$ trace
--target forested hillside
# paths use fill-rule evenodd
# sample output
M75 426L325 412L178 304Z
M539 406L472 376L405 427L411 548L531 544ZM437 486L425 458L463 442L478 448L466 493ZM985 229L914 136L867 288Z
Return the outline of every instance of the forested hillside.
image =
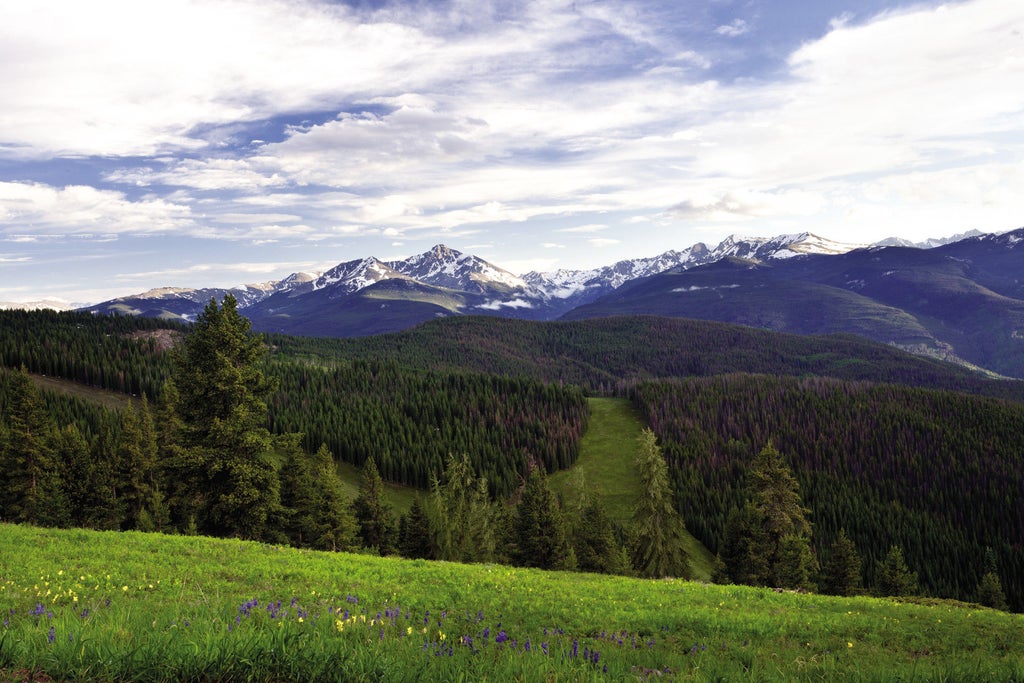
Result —
M645 382L632 389L632 397L663 445L688 528L713 551L720 551L730 510L740 506L751 458L769 441L784 455L795 476L814 527L814 544L825 553L844 528L864 560L864 582L874 586L877 564L893 544L900 547L928 594L972 599L984 572L985 547L994 549L1011 606L1024 608L1024 506L1020 506L1024 445L1024 405L951 392L813 378L803 379L745 375L729 375L711 378Z
M436 370L452 369L530 377L546 382L576 384L598 393L616 393L624 383L643 378L705 376L739 372L802 376L811 375L939 388L1024 400L1024 381L990 380L969 369L922 357L850 335L807 336L788 334L724 323L648 316L627 316L567 322L537 322L479 317L441 318L404 332L357 339L314 338L269 336L271 343L286 356L311 358L320 363L338 359L390 359L404 366Z
M270 397L270 425L276 433L302 432L304 446L312 451L324 443L337 458L360 466L371 456L384 479L427 489L433 476L441 474L448 454L468 455L477 475L485 476L493 493L507 496L522 482L531 465L553 471L569 467L575 460L588 415L585 397L579 388L543 384L535 380L467 373L410 371L392 363L355 361L329 369L294 363L272 363L272 375L280 380L280 388Z
M549 324L473 317L438 321L404 333L357 340L247 337L237 316L229 340L246 352L238 368L251 366L253 401L212 421L206 382L223 371L202 365L223 353L226 342L209 343L198 364L182 354L196 330L149 320L70 313L0 312L0 360L11 370L0 374L0 436L8 495L0 517L46 524L117 528L159 528L281 540L304 546L343 548L360 544L411 556L532 562L542 555L555 566L579 566L601 571L629 571L628 566L665 567L637 555L637 533L611 523L599 500L584 498L574 510L562 510L536 473L565 469L574 463L588 419L585 393L629 395L658 437L641 450L663 452L670 472L659 474L652 455L645 502L660 501L650 519L670 519L678 508L689 530L714 552L728 546L730 520L750 496L751 467L769 443L780 452L809 511L800 542L797 586L809 586L835 555L844 529L861 561L849 561L859 587L874 590L895 547L929 595L974 600L985 576L1002 577L1012 608L1024 608L1024 520L1019 502L1024 471L1024 407L1020 382L990 380L959 368L851 337L796 337L724 324L640 317ZM151 398L115 412L78 399L34 392L22 368ZM404 532L381 521L390 514L378 504L381 477L432 492L402 519ZM364 517L355 536L336 482L333 462L343 460L364 468L367 488L352 505ZM534 547L532 529L559 527L566 535L546 549ZM503 504L514 493L529 501L530 520L518 520ZM232 521L240 510L259 510L259 525L242 528ZM674 497L653 497L661 479L670 482ZM238 484L243 481L253 497L232 502ZM239 450L252 449L251 460L219 457ZM214 383L225 401L236 390ZM410 542L416 537L432 538L428 548ZM651 533L648 548L663 543Z

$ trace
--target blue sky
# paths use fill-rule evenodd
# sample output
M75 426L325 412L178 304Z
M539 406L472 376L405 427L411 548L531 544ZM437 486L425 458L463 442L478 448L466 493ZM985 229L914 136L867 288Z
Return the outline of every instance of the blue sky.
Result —
M840 242L865 243L896 235L918 240L976 229L998 233L1024 226L1024 7L1018 0L941 2L772 0L637 1L544 0L316 1L310 0L0 1L0 302L58 298L90 303L159 286L224 286L275 279L367 256L401 259L442 242L518 273L593 267L735 235L762 236L809 231Z

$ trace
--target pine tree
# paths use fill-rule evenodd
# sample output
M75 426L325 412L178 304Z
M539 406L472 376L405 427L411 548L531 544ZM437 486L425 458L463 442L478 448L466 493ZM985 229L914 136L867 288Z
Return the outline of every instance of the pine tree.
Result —
M817 569L817 563L811 550L809 542L806 536L790 534L781 538L777 563L774 569L774 582L776 587L812 591L815 587L811 580L812 575Z
M615 527L599 500L593 500L582 510L574 526L573 545L577 562L577 568L581 571L615 574L624 572L622 549L616 538Z
M765 534L759 513L752 503L748 501L741 507L734 507L730 512L726 522L724 536L719 555L723 568L719 573L722 581L745 585L765 585L769 579L769 564L764 552L765 543L764 538Z
M177 461L189 487L202 493L195 510L200 531L218 535L259 538L266 532L268 519L279 512L280 503L278 474L270 456L271 438L265 425L267 410L265 401L273 386L256 364L265 351L261 339L250 334L250 322L238 313L236 300L228 293L220 306L212 299L176 350L174 361L174 381L178 394L176 410L182 421L185 452Z
M360 490L352 505L353 512L357 523L359 539L363 547L375 549L382 557L395 552L396 534L396 523L391 508L384 500L384 485L374 460L371 456L363 466Z
M985 571L977 589L977 602L988 607L1000 610L1008 609L1006 598L999 575L997 562L993 548L988 547L985 554Z
M828 560L825 564L820 588L823 593L831 595L852 596L861 583L861 574L862 562L854 544L849 538L844 529L840 529L839 535L836 541L832 544Z
M118 491L120 504L124 512L123 527L129 529L138 529L140 518L146 510L146 517L150 516L149 509L153 508L153 498L156 488L155 475L157 446L151 418L148 408L148 403L144 402L139 412L130 404L121 411L120 430L115 458L119 481Z
M797 587L790 584L802 573L802 558L809 558L810 570L814 570L814 561L810 551L811 526L805 517L809 511L803 507L798 484L777 449L769 442L753 460L748 476L748 488L750 499L758 515L762 533L759 552L768 564L767 582L777 587Z
M71 519L62 488L62 484L51 447L51 439L54 428L51 419L44 410L41 396L23 365L9 380L6 401L6 444L0 444L0 472L4 473L0 485L0 518L43 526L62 526Z
M917 573L910 570L904 558L903 550L898 546L892 545L883 561L879 563L876 572L876 583L877 593L881 596L911 596L918 594L918 578Z
M633 517L633 566L642 577L689 577L689 561L684 545L685 525L675 506L667 465L651 429L644 429L639 438L639 445L635 461L641 482L641 495Z
M496 542L493 524L493 514L485 478L475 476L468 457L464 455L460 458L449 455L442 478L434 481L427 509L432 533L432 544L438 559L463 562L490 561L494 559Z
M566 569L570 563L570 547L566 537L565 521L556 496L550 488L546 474L541 467L532 470L525 484L517 509L515 529L516 561L520 566L548 569Z
M399 552L404 557L412 559L436 559L431 540L432 534L428 515L419 495L414 498L408 514L403 517L405 524L400 535Z

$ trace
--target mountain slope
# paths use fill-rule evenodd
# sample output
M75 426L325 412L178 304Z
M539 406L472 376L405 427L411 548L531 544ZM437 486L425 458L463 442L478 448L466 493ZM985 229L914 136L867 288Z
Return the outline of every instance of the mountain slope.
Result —
M764 264L747 260L729 259L687 270L677 269L631 283L566 315L564 319L581 319L634 312L724 321L801 334L812 334L843 331L942 358L969 363L1007 376L1024 377L1024 288L1019 274L1024 271L1024 229L1002 235L972 238L931 250L900 247L860 249L837 255L812 255Z

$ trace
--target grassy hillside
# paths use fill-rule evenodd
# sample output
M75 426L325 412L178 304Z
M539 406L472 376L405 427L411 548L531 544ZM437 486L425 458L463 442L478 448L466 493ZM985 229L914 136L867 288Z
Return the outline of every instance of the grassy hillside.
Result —
M491 565L463 565L308 552L229 540L102 532L44 530L0 524L0 680L195 681L337 680L341 681L624 680L1020 680L1024 675L1024 618L956 603L922 605L863 598L829 598L749 588L544 572Z
M591 410L589 427L582 440L580 456L572 468L551 475L551 486L569 507L579 499L581 485L592 495L602 500L610 517L619 524L626 525L630 522L640 491L640 481L633 463L640 433L643 425L639 415L626 399L591 398L589 402ZM709 580L713 571L714 555L688 532L686 547L690 560L691 572L696 579Z

